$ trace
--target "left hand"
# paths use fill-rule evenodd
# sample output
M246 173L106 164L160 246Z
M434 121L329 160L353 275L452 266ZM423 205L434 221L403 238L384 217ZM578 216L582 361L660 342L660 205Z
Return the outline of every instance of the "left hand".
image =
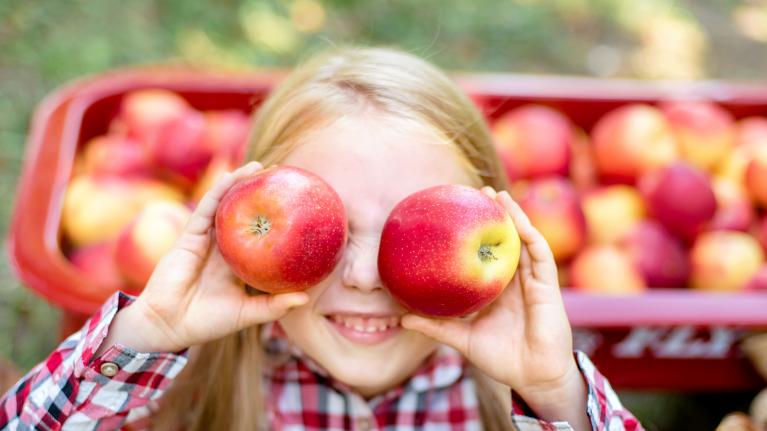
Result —
M572 334L560 292L557 270L553 255L545 239L533 226L518 204L505 192L496 193L492 188L486 187L481 190L494 199L510 214L522 241L519 266L509 285L495 301L482 310L472 319L438 319L409 314L403 317L401 322L403 327L420 332L459 351L472 363L491 378L512 388L528 402L537 398L553 400L549 397L565 394L564 387L573 387L573 378L581 379L572 350Z

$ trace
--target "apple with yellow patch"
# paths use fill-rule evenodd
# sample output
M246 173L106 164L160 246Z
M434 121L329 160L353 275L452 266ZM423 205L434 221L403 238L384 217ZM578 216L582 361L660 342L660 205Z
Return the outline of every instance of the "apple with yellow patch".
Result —
M592 134L594 158L601 178L610 182L632 183L643 174L665 166L678 159L678 152L671 126L663 115L657 108L642 104L628 104L606 113L594 127Z
M557 262L563 262L569 259L585 245L588 234L586 221L578 194L570 180L562 177L554 176L518 182L513 187L513 195L536 229L538 229L549 245Z
M518 265L521 244L519 236L510 216L498 203L477 189L459 185L443 185L429 188L408 196L393 209L383 227L378 257L378 268L382 281L394 298L411 311L428 316L453 317L466 315L485 307L499 296L510 282Z
M570 286L579 291L590 293L612 295L628 295L641 293L646 290L647 286L638 267L634 263L629 255L615 245L596 245L585 248L574 258L570 265Z
M706 101L680 101L663 102L661 109L668 120L676 140L681 157L688 162L699 169L710 170L725 157L733 146L736 138L734 120L731 114L716 104Z
M177 189L160 181L149 179L128 179L117 177L96 177L89 175L81 175L72 180L66 192L62 213L62 229L69 240L78 247L107 241L116 237L124 227L130 223L147 202L158 199L182 202L186 197Z
M157 263L170 249L182 232L191 215L191 211L187 207L180 203L172 201L154 201L148 203L137 216L135 220L122 231L118 237L115 250L115 258L121 274L133 287L141 288L147 283Z
M635 188L624 185L612 185L599 188L586 193L582 199L582 207L586 218L590 240L594 243L604 244L617 242L646 217L646 209L642 196Z
M765 256L763 251L755 238L746 233L735 231L710 231L698 236L690 252L690 256L692 268L691 281L693 287L703 290L729 292L742 290L745 286L757 273L765 261Z

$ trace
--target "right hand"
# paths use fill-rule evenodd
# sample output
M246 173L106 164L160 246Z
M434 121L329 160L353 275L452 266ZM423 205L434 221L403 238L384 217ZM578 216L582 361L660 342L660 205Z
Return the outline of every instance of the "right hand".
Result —
M252 162L234 171L224 174L201 200L174 246L158 263L145 288L136 301L118 313L98 354L116 342L141 352L176 352L191 346L217 339L252 325L273 321L283 316L290 308L306 304L309 296L303 292L249 295L244 283L234 275L221 255L215 241L214 219L220 200L235 182L260 170L262 166L256 162Z

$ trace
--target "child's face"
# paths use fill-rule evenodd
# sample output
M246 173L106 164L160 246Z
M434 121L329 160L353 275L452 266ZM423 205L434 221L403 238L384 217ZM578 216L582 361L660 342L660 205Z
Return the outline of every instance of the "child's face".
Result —
M401 329L398 319L405 311L391 296L383 286L377 270L377 256L380 237L385 220L395 205L411 193L439 184L463 184L477 186L476 182L462 166L450 145L423 131L415 132L384 121L375 112L343 118L306 136L283 163L304 168L319 175L337 191L345 206L349 222L349 239L340 262L329 277L309 290L310 302L292 311L280 320L281 325L294 343L338 379L368 397L381 393L403 382L437 346L435 342L418 333Z

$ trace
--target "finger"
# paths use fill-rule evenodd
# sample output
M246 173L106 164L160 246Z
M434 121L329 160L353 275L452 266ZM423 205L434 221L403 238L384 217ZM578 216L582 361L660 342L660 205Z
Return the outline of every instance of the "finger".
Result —
M245 327L268 322L276 320L280 318L293 308L302 306L309 301L309 297L307 293L303 292L292 292L290 293L274 294L251 296L246 298L242 311L242 326Z
M532 266L532 262L527 246L523 243L520 250L520 256L519 261L518 270L520 274L523 286L525 280L533 279Z
M206 232L212 226L214 217L219 204L221 200L228 190L240 179L248 176L256 172L262 168L260 163L253 161L239 168L234 171L223 174L214 185L203 197L193 213L187 225L184 233L198 235Z
M450 346L456 349L465 355L468 351L469 329L470 322L456 319L436 319L428 318L412 314L407 314L401 318L401 325L406 329L419 332L439 342Z
M481 191L486 194L490 198L495 200L497 195L497 191L491 187L489 186L485 186L481 188Z
M528 247L532 261L550 261L553 263L554 259L553 254L547 242L543 236L532 224L527 216L521 208L511 197L506 190L498 193L497 200L510 214L520 236L520 238Z

